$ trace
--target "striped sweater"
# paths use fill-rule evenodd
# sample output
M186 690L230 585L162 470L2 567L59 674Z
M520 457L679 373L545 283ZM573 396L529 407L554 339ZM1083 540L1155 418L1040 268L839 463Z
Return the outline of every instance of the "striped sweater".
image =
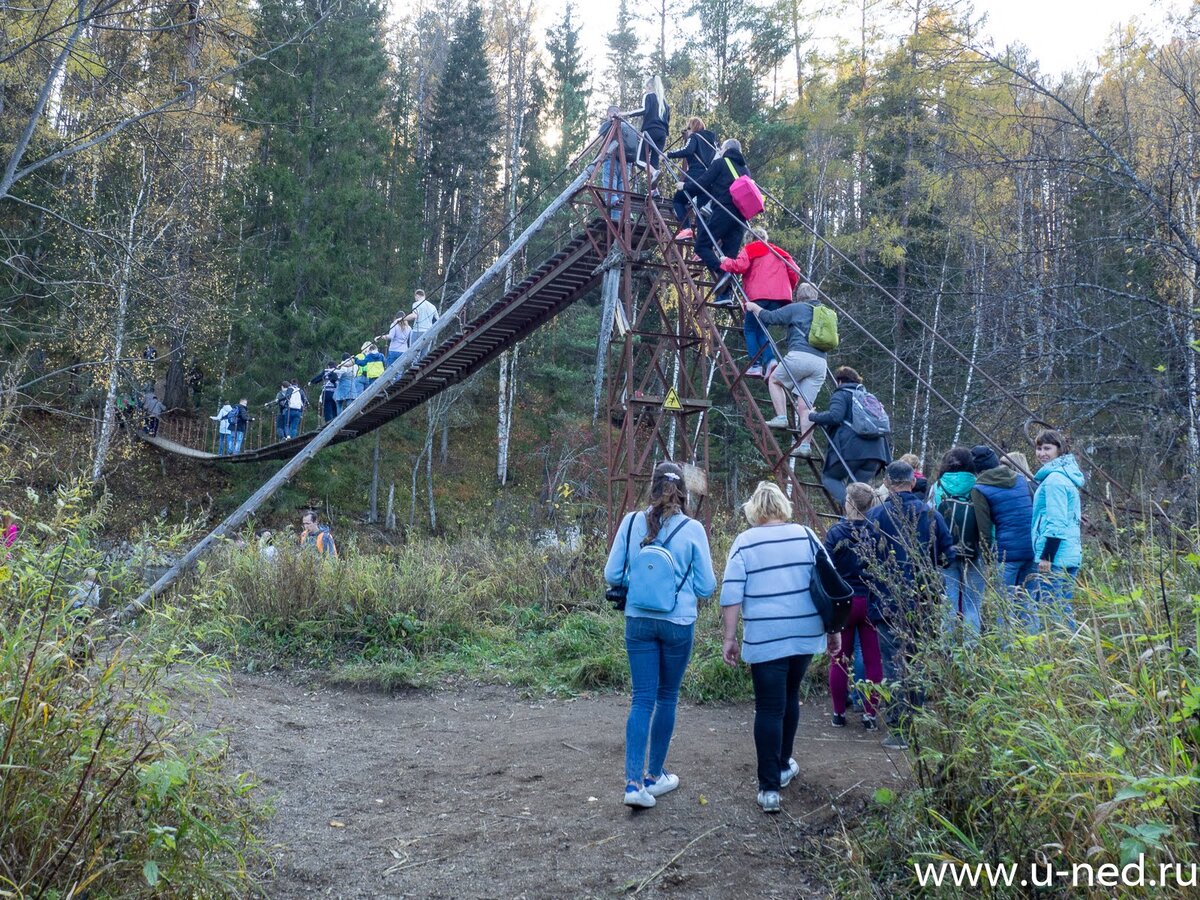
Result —
M720 602L722 606L742 605L743 631L742 658L750 664L796 655L816 654L824 650L826 641L823 624L810 596L810 584L819 540L809 528L795 523L781 523L754 527L740 534L733 543L725 569Z

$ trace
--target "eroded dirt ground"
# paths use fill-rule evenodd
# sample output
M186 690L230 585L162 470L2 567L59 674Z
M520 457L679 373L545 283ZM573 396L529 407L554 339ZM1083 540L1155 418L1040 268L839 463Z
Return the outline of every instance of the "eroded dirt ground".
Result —
M836 826L840 812L858 809L877 787L901 785L904 764L856 726L831 729L823 699L806 702L795 751L802 773L784 793L784 814L766 817L756 806L751 705L680 707L668 768L680 774L681 786L650 810L633 812L621 804L624 724L628 701L624 695L601 695L570 700L530 699L503 687L468 685L390 695L332 688L318 680L268 675L234 675L228 695L213 699L202 716L207 724L226 729L234 768L253 772L277 811L262 833L274 859L274 871L263 876L266 893L273 898L481 898L630 896L645 881L639 897L824 897L828 893L795 854L802 831Z

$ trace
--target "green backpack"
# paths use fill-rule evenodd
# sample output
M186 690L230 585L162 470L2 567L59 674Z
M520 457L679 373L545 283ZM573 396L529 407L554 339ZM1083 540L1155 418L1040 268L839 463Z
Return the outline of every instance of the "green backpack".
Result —
M812 320L808 337L808 343L816 350L827 352L835 350L839 346L838 325L838 319L835 311L821 304L814 304Z

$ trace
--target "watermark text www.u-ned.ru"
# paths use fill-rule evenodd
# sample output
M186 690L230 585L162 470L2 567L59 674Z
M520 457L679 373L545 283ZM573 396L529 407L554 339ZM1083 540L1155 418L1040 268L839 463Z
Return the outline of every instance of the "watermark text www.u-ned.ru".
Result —
M1079 863L1068 866L1049 863L961 863L941 862L913 864L918 884L926 888L949 887L1044 887L1059 886L1082 887L1194 887L1200 884L1200 867L1195 863L1146 863L1144 855L1139 855L1138 859L1123 866L1113 863L1097 864Z

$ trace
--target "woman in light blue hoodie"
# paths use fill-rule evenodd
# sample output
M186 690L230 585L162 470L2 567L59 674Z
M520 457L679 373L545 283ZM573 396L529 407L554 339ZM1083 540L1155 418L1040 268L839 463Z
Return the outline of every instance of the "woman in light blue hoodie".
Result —
M626 786L624 804L644 808L655 806L657 797L676 789L680 778L664 768L673 731L680 687L691 653L698 597L709 597L717 587L708 540L703 524L685 515L687 492L681 466L665 461L656 467L652 477L649 509L628 513L619 527L605 567L605 581L610 585L631 588L625 607L625 640L632 682L632 696L626 731ZM630 586L631 570L649 582L638 556L653 544L646 558L665 561L662 551L669 555L672 571L655 609L638 605L639 585Z
M1036 456L1041 466L1034 476L1037 486L1033 502L1031 535L1038 572L1034 580L1034 607L1027 619L1028 630L1035 634L1040 628L1039 617L1046 611L1073 630L1076 626L1071 603L1075 581L1082 559L1081 523L1082 519L1080 490L1085 482L1085 477L1068 448L1066 437L1060 432L1045 430L1036 438Z

